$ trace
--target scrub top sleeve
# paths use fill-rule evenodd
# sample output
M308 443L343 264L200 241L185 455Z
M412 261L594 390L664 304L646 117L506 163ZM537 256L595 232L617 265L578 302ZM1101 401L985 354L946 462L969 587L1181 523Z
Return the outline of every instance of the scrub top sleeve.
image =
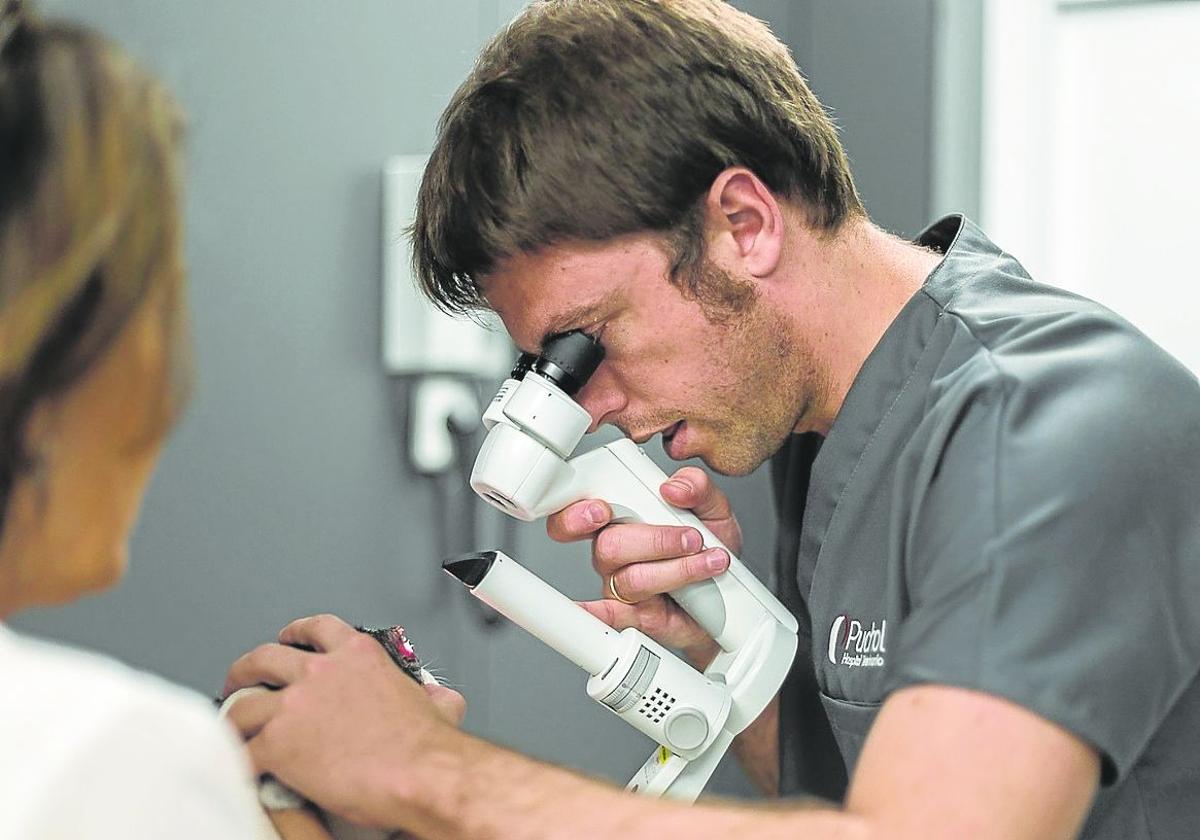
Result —
M991 358L940 394L953 408L933 450L925 453L910 507L905 556L911 611L899 627L889 655L889 690L917 683L951 684L1003 696L1070 730L1101 752L1103 783L1111 784L1129 769L1200 667L1200 410L1200 392L1193 377L1146 341L1104 334L1061 351L1039 346L1007 357Z

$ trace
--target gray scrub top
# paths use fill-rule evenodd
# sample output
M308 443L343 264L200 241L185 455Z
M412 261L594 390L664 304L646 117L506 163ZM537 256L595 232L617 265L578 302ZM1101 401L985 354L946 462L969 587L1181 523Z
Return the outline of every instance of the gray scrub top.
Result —
M1004 697L1069 730L1101 753L1103 785L1081 836L1088 838L1200 838L1200 387L1193 375L1124 320L1095 303L1030 279L1022 267L961 216L933 224L917 241L944 254L943 260L893 322L858 374L827 437L795 435L772 460L780 525L776 572L781 595L802 623L800 654L781 697L781 792L840 798L879 706L893 690L919 683L951 684Z

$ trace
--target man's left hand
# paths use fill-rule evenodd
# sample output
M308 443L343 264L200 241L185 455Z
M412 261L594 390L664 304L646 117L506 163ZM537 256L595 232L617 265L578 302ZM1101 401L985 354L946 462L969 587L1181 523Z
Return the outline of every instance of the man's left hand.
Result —
M459 693L438 685L419 685L396 667L376 640L330 614L296 620L281 631L278 644L262 645L239 658L230 668L224 694L249 685L264 684L280 689L245 698L231 708L229 718L244 736L256 773L268 772L323 808L363 824L392 827L384 814L393 814L398 784L403 785L403 774L419 772L423 756L463 720L465 701Z

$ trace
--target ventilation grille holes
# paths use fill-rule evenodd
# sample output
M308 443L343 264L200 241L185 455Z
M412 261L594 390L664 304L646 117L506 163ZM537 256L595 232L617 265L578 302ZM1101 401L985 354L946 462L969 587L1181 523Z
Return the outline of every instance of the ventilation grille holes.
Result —
M639 713L646 717L653 723L660 723L676 702L676 698L660 688L655 688L653 692L645 697L639 709Z

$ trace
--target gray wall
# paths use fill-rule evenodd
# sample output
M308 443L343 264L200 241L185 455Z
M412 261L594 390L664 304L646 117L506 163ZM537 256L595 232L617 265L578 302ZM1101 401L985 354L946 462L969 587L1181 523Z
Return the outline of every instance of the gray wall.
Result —
M932 221L931 214L957 208L972 195L969 170L944 187L934 169L935 119L941 116L943 125L959 126L953 115L938 115L936 106L947 99L941 88L980 56L970 52L971 26L980 27L980 18L963 12L978 7L981 0L743 0L734 4L770 22L775 33L788 44L811 87L834 117L851 162L859 190L872 218L886 229L911 238ZM978 99L978 76L955 88L957 109ZM939 65L934 59L940 51L956 63ZM968 126L962 126L966 139L978 143L978 131L971 139ZM970 155L955 173L970 169ZM961 47L967 53L951 53L947 46ZM957 150L939 150L948 160ZM935 202L934 183L941 187L938 196Z
M819 0L794 5L792 39L795 55L818 97L831 109L840 128L861 195L872 217L885 228L911 238L928 223L931 204L931 145L933 0Z
M229 661L298 615L329 610L361 623L405 623L421 651L469 698L468 728L539 756L624 781L649 751L649 744L585 697L579 671L511 626L485 632L461 591L438 571L434 484L410 472L401 457L396 394L379 365L380 166L392 154L428 150L436 117L486 37L521 5L517 0L458 0L432 5L376 0L340 4L284 0L165 2L154 0L44 0L44 9L86 21L115 37L175 89L189 116L187 230L198 383L191 407L164 454L135 536L130 574L118 590L69 607L36 611L13 622L23 629L102 650L210 694L219 687ZM884 225L910 234L922 226L929 208L929 0L793 3L786 0L746 0L741 6L770 20L839 117L868 204ZM537 526L521 526L521 557L573 597L593 597L598 589L583 546L553 546ZM774 533L766 482L761 475L726 483L745 527L747 563L765 570ZM736 793L749 790L735 769L725 768L715 789Z

